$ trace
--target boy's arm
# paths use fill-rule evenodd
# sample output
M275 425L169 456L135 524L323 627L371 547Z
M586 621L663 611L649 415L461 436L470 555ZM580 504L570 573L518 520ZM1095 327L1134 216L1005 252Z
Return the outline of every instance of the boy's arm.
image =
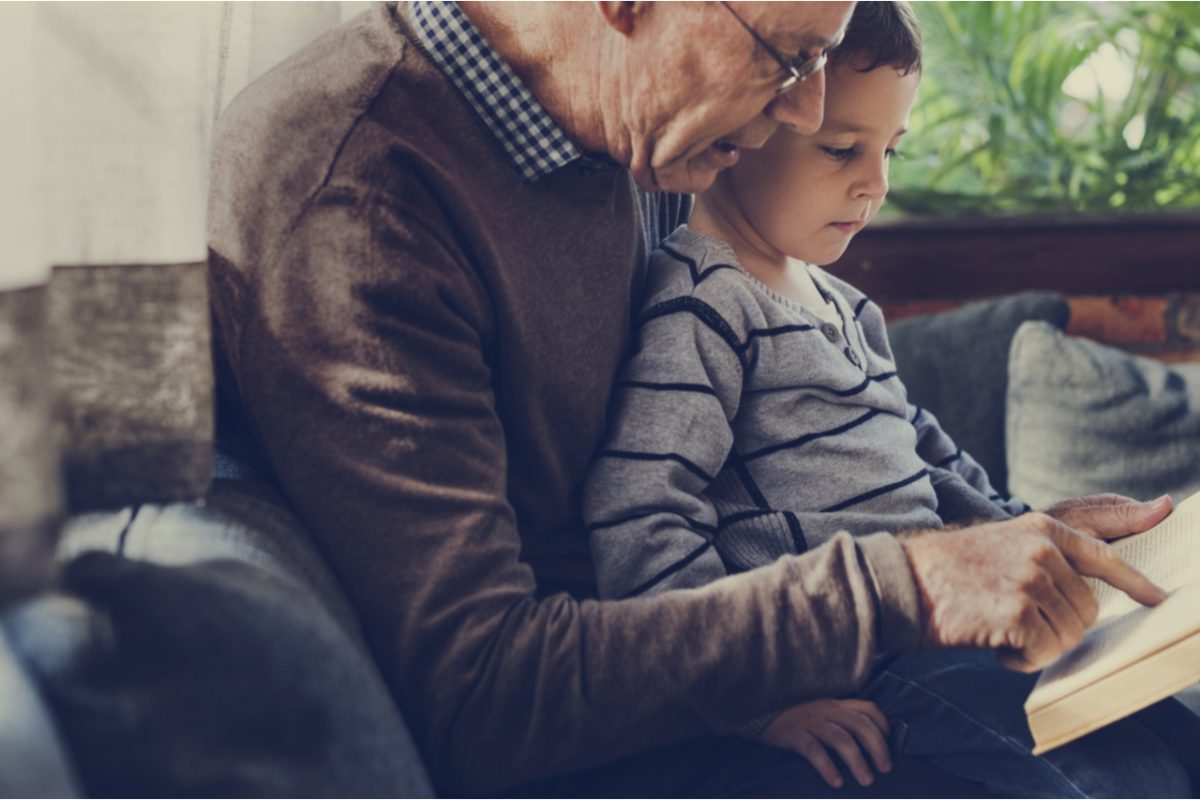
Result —
M728 458L734 442L730 421L738 410L743 382L743 355L731 344L732 330L716 309L696 297L685 296L654 303L640 315L637 350L624 366L612 396L608 431L584 486L584 512L601 597L617 599L705 585L728 574L715 545L721 519L705 492Z
M968 522L972 519L995 518L994 509L1005 515L1018 515L1030 510L1029 506L1017 499L1004 497L992 486L985 470L971 456L960 449L931 412L909 403L907 417L917 431L916 453L931 467L931 476L939 497L939 508L978 509L978 513L969 518L942 518L948 522ZM882 311L873 301L855 290L850 300L856 304L856 315L868 344L891 363L895 362Z
M628 360L614 389L607 436L584 486L584 513L601 597L616 599L703 586L729 573L715 545L722 519L704 491L724 465L733 446L732 419L738 410L743 384L743 366L737 352L718 331L731 329L716 310L700 301L690 303L675 301L653 305L642 315L637 352ZM743 738L756 739L777 716L774 711L751 720L736 731Z
M959 493L973 491L1007 514L1013 516L1028 512L1032 508L1018 499L1003 496L992 486L985 470L969 454L957 447L952 438L942 429L935 416L927 410L910 404L908 408L908 416L917 432L917 454L933 468L935 485L938 481L937 471L949 472L961 481L947 481L944 488L939 487L940 508L946 504L941 495L952 486L959 487L953 490Z

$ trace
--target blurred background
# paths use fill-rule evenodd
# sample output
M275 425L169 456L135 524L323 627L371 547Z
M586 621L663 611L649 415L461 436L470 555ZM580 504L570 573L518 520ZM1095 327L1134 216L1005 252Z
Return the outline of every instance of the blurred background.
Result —
M1031 289L1059 291L1071 298L1072 332L1169 361L1200 359L1200 2L921 2L915 4L927 45L923 78L909 133L892 168L892 191L879 221L860 235L833 270L878 298L891 319L953 308L964 302ZM0 193L0 290L45 284L51 265L203 262L208 159L214 119L246 84L320 34L366 9L366 2L30 3L0 3L0 80L5 86L0 135L6 170Z
M1198 208L1200 196L1200 2L933 2L916 4L925 37L925 69L910 132L902 148L907 154L893 165L892 212L931 215L965 215L1033 212L1146 212Z
M878 221L858 236L833 270L876 297L891 320L954 309L968 302L1031 290L1049 290L1066 296L1071 307L1068 332L1165 362L1200 362L1200 2L921 2L914 4L925 37L924 71L909 130L891 170L891 193Z
M0 81L5 99L0 119L0 152L5 153L5 179L0 184L0 239L7 245L0 257L0 289L44 283L51 264L179 263L204 260L206 185L212 127L217 115L247 83L326 30L364 10L368 2L42 3L0 3Z
M892 319L951 308L966 301L1029 289L1055 290L1071 296L1074 331L1172 361L1200 359L1200 2L921 2L915 4L926 43L925 69L910 131L893 166L891 195L879 222L860 235L834 270L878 298ZM0 79L5 86L0 148L6 155L4 181L0 183L0 289L44 284L51 264L180 263L203 261L207 165L213 122L243 86L321 33L363 11L368 2L116 3L0 3Z
M6 98L0 141L8 161L0 195L0 236L9 244L0 260L0 286L39 281L49 263L177 260L203 256L204 186L212 122L243 85L324 31L362 11L368 3L296 3L0 3L0 74ZM893 190L884 217L967 218L1018 214L1136 214L1188 211L1200 204L1200 2L931 2L916 4L926 42L925 71L910 133L893 168Z

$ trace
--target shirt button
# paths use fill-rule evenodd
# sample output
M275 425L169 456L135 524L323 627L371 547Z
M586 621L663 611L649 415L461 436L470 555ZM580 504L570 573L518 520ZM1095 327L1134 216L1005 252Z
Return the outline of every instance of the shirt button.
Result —
M838 342L839 338L839 333L836 325L830 322L826 322L821 325L821 330L829 342L834 343Z

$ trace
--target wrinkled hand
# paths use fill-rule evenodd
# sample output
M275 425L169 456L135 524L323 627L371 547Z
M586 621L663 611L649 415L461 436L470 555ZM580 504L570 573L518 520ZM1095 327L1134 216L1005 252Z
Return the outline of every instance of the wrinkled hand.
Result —
M774 719L760 735L759 740L768 745L795 752L809 761L827 783L834 788L841 788L845 781L827 751L832 748L847 766L861 786L867 786L874 782L874 775L864 756L864 750L868 753L876 768L882 772L890 772L891 766L887 737L890 727L882 711L871 701L853 699L820 699L789 708Z
M1117 494L1100 494L1060 502L1046 509L1044 513L1073 528L1103 540L1110 540L1145 531L1165 519L1173 509L1173 502L1167 494L1152 501L1142 502Z
M900 539L912 568L920 596L923 644L932 647L971 647L1000 649L1000 662L1012 669L1031 672L1050 664L1078 641L1097 616L1097 602L1081 575L1103 579L1145 605L1156 605L1166 597L1164 591L1115 555L1107 544L1046 514L1030 513L1008 520L955 531L924 532ZM1095 523L1091 530L1110 532L1122 526L1113 521L1130 513L1128 509L1085 506L1059 510L1070 519Z

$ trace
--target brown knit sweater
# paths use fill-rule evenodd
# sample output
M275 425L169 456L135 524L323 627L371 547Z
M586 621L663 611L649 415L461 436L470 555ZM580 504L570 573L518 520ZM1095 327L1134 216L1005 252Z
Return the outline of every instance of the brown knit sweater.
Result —
M730 733L752 717L808 697L844 693L864 680L877 653L916 645L918 596L902 550L892 536L838 537L823 547L698 589L617 603L580 599L592 573L580 517L580 486L603 430L610 387L624 355L648 252L681 217L681 198L644 196L623 169L584 174L568 167L529 185L522 182L500 146L410 36L403 10L382 6L321 38L245 90L223 117L217 134L210 201L211 285L218 345L232 376L221 388L235 400L281 485L355 603L376 656L442 790L486 792L707 732Z

